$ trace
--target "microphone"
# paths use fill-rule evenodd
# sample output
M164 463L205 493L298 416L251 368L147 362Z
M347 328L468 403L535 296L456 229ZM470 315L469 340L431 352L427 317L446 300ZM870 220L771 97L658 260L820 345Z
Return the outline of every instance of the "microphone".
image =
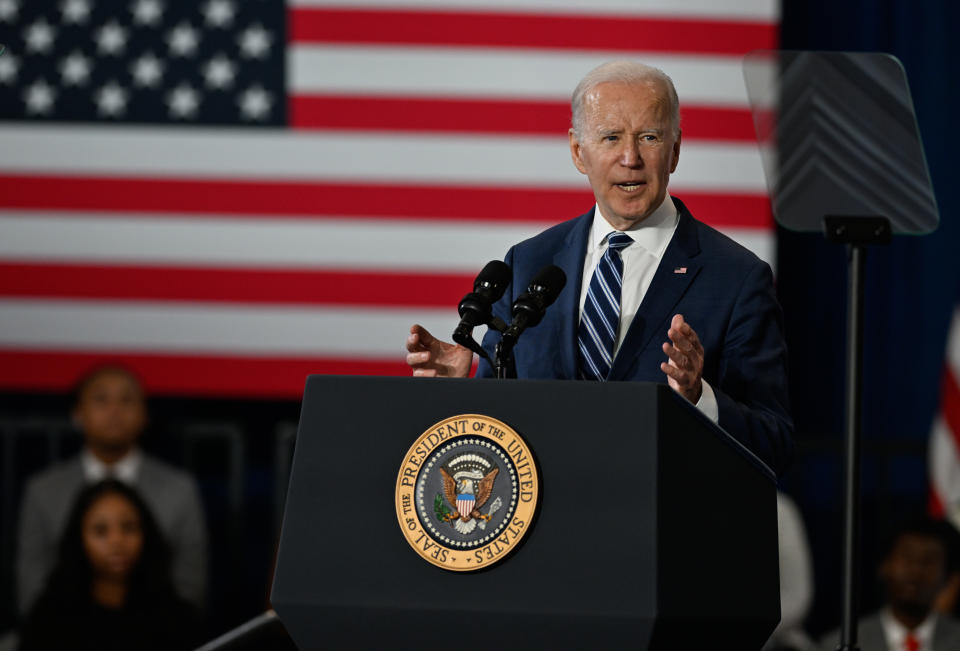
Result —
M494 260L487 263L477 276L474 282L473 291L465 295L458 306L458 310L461 320L453 334L453 341L481 354L482 348L472 339L472 331L475 326L489 323L493 319L492 310L492 305L502 297L510 282L512 273L510 268L505 262Z
M540 270L527 287L526 291L517 298L512 307L512 322L503 335L504 339L516 340L525 329L535 326L542 320L546 310L555 300L566 283L566 276L562 269L554 265L548 265Z

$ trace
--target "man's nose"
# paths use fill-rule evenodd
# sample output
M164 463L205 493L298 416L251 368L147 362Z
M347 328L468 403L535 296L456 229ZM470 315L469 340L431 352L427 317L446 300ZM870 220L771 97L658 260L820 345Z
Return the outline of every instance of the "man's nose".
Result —
M635 139L631 138L624 138L620 155L620 164L626 167L636 168L642 166L643 162L642 155L639 142Z

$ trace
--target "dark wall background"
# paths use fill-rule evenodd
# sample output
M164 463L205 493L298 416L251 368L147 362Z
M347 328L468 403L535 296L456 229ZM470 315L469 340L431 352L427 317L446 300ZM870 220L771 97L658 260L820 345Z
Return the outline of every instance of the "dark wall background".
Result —
M864 437L863 610L878 606L874 571L884 536L897 522L925 508L927 499L926 442L939 400L939 384L950 317L960 291L960 228L956 215L960 204L954 156L960 148L960 130L953 124L958 107L960 50L956 42L960 18L960 5L945 1L875 0L783 0L782 48L890 52L902 60L908 76L942 221L938 231L926 237L897 237L892 245L871 250L867 259L864 383ZM816 567L816 599L807 627L816 633L839 623L841 510L840 501L841 463L839 454L843 422L846 259L842 248L815 236L782 232L778 233L778 290L786 317L793 407L797 427L798 461L782 487L797 499L806 519Z

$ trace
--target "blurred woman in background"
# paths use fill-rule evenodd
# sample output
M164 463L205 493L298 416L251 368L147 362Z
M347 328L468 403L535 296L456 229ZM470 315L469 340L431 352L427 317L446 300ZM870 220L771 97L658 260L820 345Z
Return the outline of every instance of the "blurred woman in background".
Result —
M27 617L21 631L21 651L56 649L98 650L129 649L187 649L197 642L197 619L195 613L174 591L170 574L168 549L149 510L138 494L123 482L107 479L86 488L78 495L60 544L57 564L41 596Z

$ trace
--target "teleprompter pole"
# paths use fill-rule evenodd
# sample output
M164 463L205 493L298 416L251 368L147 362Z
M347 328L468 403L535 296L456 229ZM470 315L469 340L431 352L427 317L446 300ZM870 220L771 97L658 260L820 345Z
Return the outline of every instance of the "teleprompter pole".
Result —
M860 651L857 642L857 617L859 610L860 484L861 455L862 374L864 281L866 246L870 244L887 244L891 238L890 221L882 217L828 217L823 220L827 239L847 245L848 280L847 287L846 373L845 466L843 497L843 554L841 636L837 651Z
M857 651L857 615L859 611L859 581L860 575L857 551L860 545L860 487L861 451L862 340L865 246L851 243L848 247L848 304L847 329L846 394L844 501L842 611L840 648L844 651Z

